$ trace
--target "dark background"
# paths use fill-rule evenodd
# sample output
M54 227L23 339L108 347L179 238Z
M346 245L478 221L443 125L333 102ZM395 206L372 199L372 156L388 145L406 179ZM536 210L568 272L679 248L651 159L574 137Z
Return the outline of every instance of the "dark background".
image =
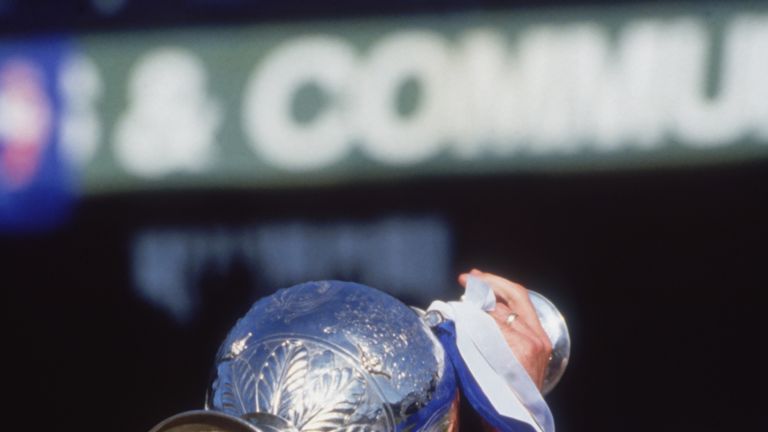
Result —
M226 330L259 293L242 270L204 282L202 312L185 328L135 296L129 275L128 242L141 227L231 225L299 217L313 222L343 218L363 221L394 212L443 214L454 231L455 273L476 267L506 275L540 291L553 300L567 317L573 340L572 363L558 388L549 397L560 431L677 431L766 430L762 375L765 366L761 352L765 311L759 295L766 287L765 267L768 163L759 163L661 171L560 175L520 175L474 179L444 179L321 189L262 192L203 191L114 196L84 200L71 223L52 233L1 239L5 316L11 340L6 339L11 415L33 420L34 429L65 426L93 430L141 431L174 412L201 407L213 355ZM277 287L261 287L265 293Z
M661 0L371 0L367 1L349 0L315 1L293 0L166 0L161 2L153 0L0 0L0 34L29 34L62 31L109 31L117 29L133 29L206 24L227 24L250 23L260 21L317 19L379 15L413 14L452 11L505 9L514 8L522 9L625 4L637 4L650 5L667 3ZM696 5L715 4L723 0L699 0Z
M364 223L388 215L434 215L447 221L453 237L453 274L476 267L512 278L547 295L566 315L573 339L572 361L561 383L548 398L560 431L767 431L763 344L765 308L760 295L768 286L766 272L768 241L768 162L759 161L686 168L570 174L519 174L490 177L440 178L317 188L252 191L203 190L125 194L84 198L67 224L46 233L0 236L0 283L4 318L6 415L31 430L56 429L142 431L175 412L201 407L214 353L226 331L255 298L278 288L253 279L244 266L202 277L202 309L186 326L136 296L131 277L130 243L136 233L148 228L244 227L250 224L299 219L312 223L348 220ZM0 32L10 35L210 23L252 22L261 20L502 7L550 7L601 2L416 1L316 3L223 1L213 8L214 1L131 2L119 13L109 16L94 12L91 2L0 0Z

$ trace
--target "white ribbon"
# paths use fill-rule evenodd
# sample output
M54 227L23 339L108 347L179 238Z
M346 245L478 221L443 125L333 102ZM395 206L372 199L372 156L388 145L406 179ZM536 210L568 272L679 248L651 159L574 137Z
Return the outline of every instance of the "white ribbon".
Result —
M461 301L444 302L435 300L428 309L439 311L445 318L453 321L456 329L456 342L458 350L473 377L496 411L503 416L527 423L540 432L554 432L554 422L550 411L540 392L524 368L513 354L496 322L487 312L493 310L496 304L495 296L489 285L478 278L469 275L465 293Z

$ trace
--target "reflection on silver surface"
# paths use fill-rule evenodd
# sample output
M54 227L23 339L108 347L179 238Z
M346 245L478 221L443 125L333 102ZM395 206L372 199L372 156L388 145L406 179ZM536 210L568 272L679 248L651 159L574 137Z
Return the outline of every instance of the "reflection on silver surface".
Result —
M442 347L430 330L412 310L394 298L379 291L358 284L322 281L303 284L281 291L257 302L232 330L222 345L217 356L215 376L208 393L207 408L246 419L263 428L265 419L280 419L289 430L305 431L346 430L384 431L405 430L444 430L449 427L455 405L456 386Z
M536 311L539 319L552 344L553 350L548 366L542 389L542 394L547 394L556 386L564 373L569 360L571 343L567 326L564 318L554 304L542 295L534 291L528 290L529 296Z
M224 414L212 411L190 411L175 415L165 420L149 431L152 432L267 432L265 431L273 432L269 429L259 429L244 420ZM274 432L283 432L278 429Z

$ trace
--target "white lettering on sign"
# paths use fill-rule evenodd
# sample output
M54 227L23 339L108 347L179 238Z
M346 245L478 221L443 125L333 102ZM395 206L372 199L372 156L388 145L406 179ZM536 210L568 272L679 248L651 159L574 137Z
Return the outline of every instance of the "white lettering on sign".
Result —
M155 178L176 172L198 172L208 167L211 162L216 133L222 117L218 104L213 101L207 93L207 76L204 65L193 53L179 48L158 48L139 59L130 76L127 111L121 116L116 126L114 141L117 158L128 172L142 177Z
M450 50L446 40L435 33L424 31L398 32L379 41L371 50L366 61L361 67L355 80L351 84L351 106L354 117L351 127L359 133L364 150L375 160L395 165L420 162L434 155L447 137L447 115L451 112L446 104L451 102L452 96L449 92ZM398 113L396 97L400 89L410 79L421 91L410 116Z
M92 160L98 148L102 132L98 114L98 102L103 92L103 83L98 68L90 58L82 54L77 54L68 59L64 65L59 76L59 85L63 102L63 106L61 122L61 143L63 152L69 161L77 167L83 167Z
M297 39L277 48L268 61L259 68L250 81L245 93L243 112L243 121L245 132L256 152L275 165L291 169L305 169L320 168L343 158L349 149L350 130L346 127L349 122L349 112L346 106L349 102L349 95L343 92L344 86L350 82L357 67L355 53L344 39L316 36ZM293 98L301 86L307 84L314 84L323 90L327 106L308 124L297 123L291 115Z
M529 27L513 42L493 27L468 29L452 42L434 31L399 31L379 40L363 53L342 38L303 36L278 47L260 64L252 76L245 96L243 120L252 149L276 166L290 170L318 170L344 160L355 144L374 161L389 165L419 164L445 152L462 159L513 155L522 152L534 155L567 155L587 151L603 153L632 149L639 151L654 151L671 141L692 149L708 149L732 144L742 139L768 140L768 15L743 15L732 18L724 28L721 52L714 52L715 34L700 18L648 19L628 22L614 38L606 26L595 23ZM307 122L300 122L291 108L299 90L310 84L318 87L327 99L319 114ZM398 99L409 82L417 95L409 112L403 112ZM710 77L713 62L717 73Z

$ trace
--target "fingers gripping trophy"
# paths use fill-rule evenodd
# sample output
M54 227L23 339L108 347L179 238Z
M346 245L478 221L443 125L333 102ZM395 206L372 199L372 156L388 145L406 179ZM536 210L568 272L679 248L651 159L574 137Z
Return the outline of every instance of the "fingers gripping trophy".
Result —
M458 277L466 292L458 302L434 301L426 311L411 308L385 293L360 284L337 281L310 282L283 289L256 302L231 330L216 354L213 377L207 393L204 409L177 414L156 425L150 432L325 432L458 431L458 402L461 394L493 430L516 432L554 432L553 418L542 396L556 386L568 362L570 342L565 321L556 308L542 296L498 276L474 270Z

